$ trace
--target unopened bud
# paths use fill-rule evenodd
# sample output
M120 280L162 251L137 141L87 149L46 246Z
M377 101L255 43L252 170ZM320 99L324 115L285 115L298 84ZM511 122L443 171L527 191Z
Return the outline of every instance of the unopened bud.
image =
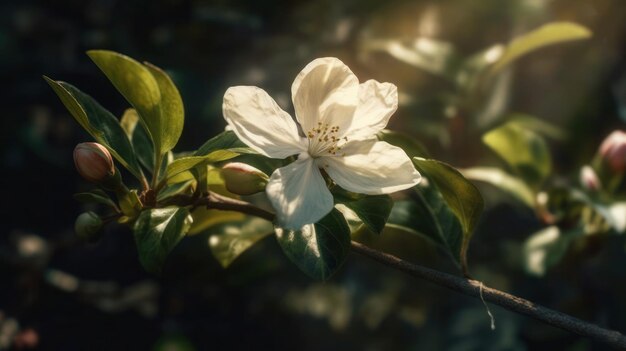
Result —
M256 168L244 163L235 162L226 164L222 169L222 175L224 179L227 190L235 194L242 195L251 195L263 191L265 188L269 179L265 173Z
M583 187L588 190L593 191L597 191L601 189L601 183L594 169L590 165L586 165L581 168L580 173L580 182Z
M94 142L80 143L75 147L73 155L76 169L83 178L91 182L97 183L101 183L111 178L115 173L115 167L111 155L107 149L100 144Z
M95 213L90 211L83 213L77 217L75 224L75 231L78 236L82 239L89 241L96 241L100 237L99 233L103 223L102 219Z
M604 139L599 149L599 154L614 172L623 172L626 168L626 133L622 131L616 130Z

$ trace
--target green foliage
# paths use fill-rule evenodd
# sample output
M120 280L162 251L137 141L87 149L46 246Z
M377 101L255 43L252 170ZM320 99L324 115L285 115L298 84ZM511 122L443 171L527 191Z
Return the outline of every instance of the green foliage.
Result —
M121 210L124 215L130 218L134 218L140 212L142 208L142 204L139 198L137 190L135 189L128 191L120 190L116 191L118 196L119 206Z
M343 216L338 210L334 209L316 224L307 225L298 231L287 230L276 227L275 229L277 240L287 257L305 273L314 279L327 280L337 271L346 259L350 246L350 229Z
M493 150L497 154L520 176L529 184L535 188L539 188L544 181L550 174L552 166L551 158L548 147L545 141L541 136L534 132L525 128L514 122L509 122L486 133L483 137L483 142Z
M429 38L421 37L411 41L391 39L381 40L374 40L367 43L365 50L382 51L387 53L396 59L400 61L435 75L453 79L456 72L456 64L458 64L459 59L452 44L450 43Z
M335 203L343 204L355 213L367 228L376 234L380 234L384 228L393 206L393 201L389 195L362 195L350 193L342 189L333 189Z
M414 138L406 134L399 132L389 130L385 129L377 134L377 138L390 144L402 148L406 152L409 157L430 157L425 147L418 141Z
M210 230L213 233L210 238L209 243L212 254L224 268L228 267L233 261L260 240L272 234L274 230L273 225L268 221L256 218L246 217L243 221L231 222Z
M167 256L187 233L192 223L192 218L186 208L172 207L144 210L137 219L134 225L134 235L138 250L140 262L147 271L154 273L160 273Z
M109 79L116 88L137 111L141 120L153 142L156 150L156 157L161 157L175 146L182 132L184 121L184 112L180 95L169 77L161 70L150 64L143 65L136 61L124 55L110 51L102 50L92 50L87 53L90 57Z
M157 201L162 201L172 196L183 193L191 193L193 190L193 186L195 182L194 178L186 181L179 182L165 186L164 188L160 190L157 196Z
M484 203L481 195L477 188L470 182L458 171L449 165L439 161L417 158L413 158L416 167L427 176L428 180L433 182L440 192L447 205L459 221L462 229L462 239L459 253L458 254L463 271L467 274L467 251L470 239L477 224L484 207Z
M448 206L441 195L433 185L418 185L413 191L410 200L397 201L394 205L388 221L387 226L423 236L431 240L437 245L443 248L457 264L461 264L461 257L463 237L463 231L458 219Z
M531 235L525 243L523 247L523 257L525 270L530 274L537 276L542 276L546 273L548 269L560 262L566 253L568 248L573 240L580 237L584 234L582 230L578 229L563 232L558 226L549 226Z
M570 41L585 39L591 37L592 33L585 27L575 23L567 22L553 22L540 27L516 38L508 44L499 58L493 65L492 72L496 72L521 57L543 47Z
M196 167L210 163L214 163L224 161L235 157L239 155L238 153L226 150L216 150L205 156L193 156L183 157L175 160L168 165L166 171L166 179L173 177L181 173Z
M67 83L58 81L54 81L47 77L43 77L52 88L72 115L85 130L98 142L107 148L114 157L135 176L140 180L143 176L141 170L136 158L132 146L118 120L109 112L88 95L82 92L73 86Z
M217 150L230 149L236 149L236 151L243 152L242 150L250 150L245 144L240 141L234 132L230 131L225 131L205 142L194 154L194 156L203 156L207 155L212 152Z
M532 131L549 139L560 141L564 141L566 138L566 134L563 129L543 119L531 115L520 113L506 114L505 119L514 123L524 128Z
M492 167L474 167L462 170L462 174L467 178L472 180L486 182L512 195L517 199L530 208L534 208L536 194L528 185L518 178L513 176L498 168Z
M133 146L136 156L145 169L152 173L154 172L154 160L155 162L154 148L151 140L143 126L139 125L139 116L136 110L132 108L130 108L125 111L120 120L122 126Z
M95 189L88 192L74 194L74 199L81 202L88 203L99 203L117 210L117 204L109 197L107 193L99 189Z

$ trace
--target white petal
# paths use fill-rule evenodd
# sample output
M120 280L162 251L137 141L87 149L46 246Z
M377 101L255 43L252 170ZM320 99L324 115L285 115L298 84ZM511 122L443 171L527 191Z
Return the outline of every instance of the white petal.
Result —
M358 103L358 79L344 63L336 58L320 58L311 62L298 74L292 85L292 97L297 119L305 133L318 126L318 122L339 127L339 135L344 135L351 123L354 112Z
M261 154L274 158L285 158L305 150L306 146L301 141L296 123L287 112L283 111L271 97L263 90L257 87L249 86L236 86L228 89L224 95L223 106L223 112L225 119L242 142Z
M318 164L323 167L332 179L343 188L349 191L366 194L386 194L406 189L419 183L421 176L410 159L402 149L374 139L362 141L353 141L347 144L342 150L346 156L324 157L317 160Z
M359 103L355 112L353 121L347 136L352 139L361 139L370 138L380 131L385 128L392 114L397 110L398 104L398 97L397 88L394 84L388 83L380 83L374 80L369 80L359 86Z
M266 188L267 195L277 213L278 224L283 228L297 230L306 224L315 223L321 219L333 209L333 198L320 172L313 159L307 158L300 158L287 166L277 169L272 175Z

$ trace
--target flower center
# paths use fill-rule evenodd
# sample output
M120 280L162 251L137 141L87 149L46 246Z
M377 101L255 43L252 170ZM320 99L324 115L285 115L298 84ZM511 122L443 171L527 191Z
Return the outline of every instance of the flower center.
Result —
M346 154L341 152L342 147L348 142L348 137L339 137L339 126L333 126L326 123L318 122L318 125L305 133L309 141L309 153L312 157L345 155Z

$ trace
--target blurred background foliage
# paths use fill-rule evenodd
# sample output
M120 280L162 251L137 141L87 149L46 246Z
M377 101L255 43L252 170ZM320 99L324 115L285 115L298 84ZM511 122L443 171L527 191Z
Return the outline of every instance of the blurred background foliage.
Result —
M550 169L542 168L553 184L576 185L581 165L590 164L603 137L626 122L626 4L621 0L573 0L319 1L204 1L26 0L0 3L0 70L3 80L0 155L3 197L0 243L0 348L202 350L206 349L401 350L425 349L474 350L599 349L599 345L494 307L497 328L491 332L485 308L477 301L404 276L354 254L330 282L313 282L287 261L274 239L263 239L225 270L210 253L211 232L229 232L221 226L188 237L171 253L161 277L150 276L141 269L130 231L123 226L109 226L98 244L84 244L75 237L72 227L75 216L86 209L70 196L89 188L72 168L72 147L88 138L40 76L44 74L74 83L120 117L127 105L83 52L93 48L111 49L167 69L182 93L187 121L176 152L194 149L225 128L220 106L225 89L232 85L257 85L268 91L287 111L291 111L289 90L293 78L306 63L319 56L338 56L363 80L391 81L399 87L402 102L389 127L414 136L427 148L431 156L461 168L502 165L489 141L481 142L484 133L508 121L518 121L545 136L539 147L549 152ZM536 269L528 269L527 248L541 246L541 240L528 241L535 231L554 238L554 231L530 207L495 188L479 184L488 206L468 251L472 274L487 284L614 329L626 330L626 255L623 235L582 235L567 244L558 243L543 251L550 263ZM504 68L485 90L468 89L471 65L494 46L553 21L572 21L588 27L594 35L589 39L545 48L516 61L512 69ZM448 271L456 269L437 249L422 238L389 228L380 238L364 238L370 245L422 264ZM471 63L463 76L457 68L460 61Z

